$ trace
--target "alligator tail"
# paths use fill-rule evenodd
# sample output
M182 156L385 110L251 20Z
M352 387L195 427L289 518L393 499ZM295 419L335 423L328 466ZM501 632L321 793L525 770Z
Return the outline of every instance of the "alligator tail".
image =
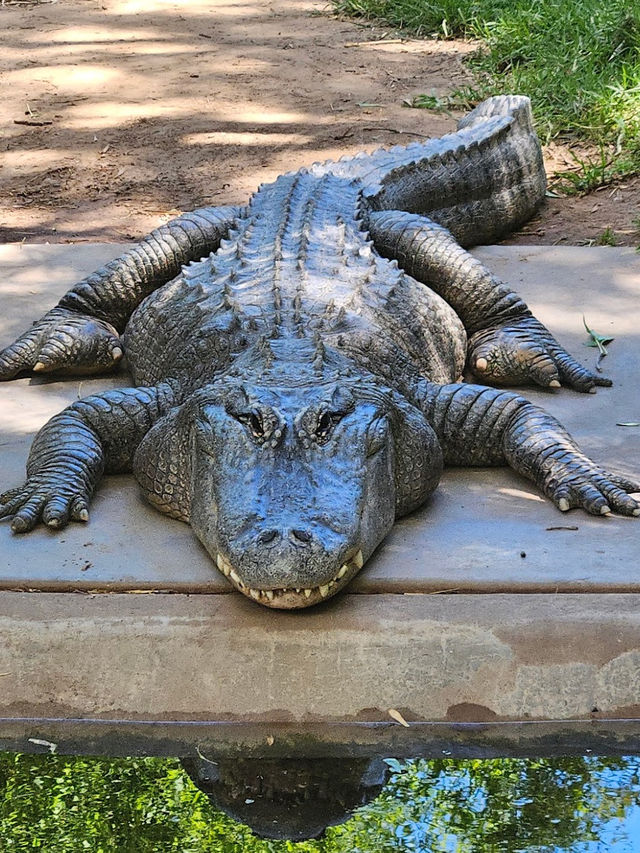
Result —
M544 198L546 181L540 144L533 126L530 102L526 96L507 95L488 98L460 121L456 132L437 138L315 166L316 171L330 171L341 176L359 180L365 187L363 195L367 205L374 210L394 209L424 214L447 228L463 246L492 242L519 226L532 216Z

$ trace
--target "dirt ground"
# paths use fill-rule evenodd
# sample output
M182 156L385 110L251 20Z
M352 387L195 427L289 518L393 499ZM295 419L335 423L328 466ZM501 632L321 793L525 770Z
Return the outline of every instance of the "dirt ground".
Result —
M2 90L5 133L1 145L3 167L0 177L0 241L106 241L135 239L180 212L200 206L244 202L259 183L271 180L283 171L320 160L448 132L455 127L455 117L404 107L403 101L421 93L443 95L468 78L462 61L475 47L467 43L403 40L377 26L332 18L329 7L312 0L12 0L3 0L0 10L0 85ZM640 237L632 221L640 209L640 179L635 179L579 199L551 199L539 216L509 242L581 244L597 240L610 227L619 245L639 243ZM551 172L570 154L558 146L548 153Z

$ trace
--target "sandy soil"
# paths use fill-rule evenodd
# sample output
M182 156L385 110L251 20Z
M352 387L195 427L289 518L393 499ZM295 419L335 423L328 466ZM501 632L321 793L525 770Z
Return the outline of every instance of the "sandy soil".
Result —
M278 173L310 162L451 131L455 117L403 107L403 101L421 93L443 94L468 79L462 60L473 48L470 44L400 39L376 26L332 18L328 8L313 0L89 0L5 0L0 7L0 77L6 133L0 145L4 167L0 176L0 240L65 241L134 239L181 211L208 204L242 203L259 183L273 179ZM551 199L544 212L514 239L528 243L583 243L598 239L607 226L613 229L619 244L635 244L640 238L632 222L639 210L640 181L632 180L582 199ZM557 148L548 156L551 169L568 153Z

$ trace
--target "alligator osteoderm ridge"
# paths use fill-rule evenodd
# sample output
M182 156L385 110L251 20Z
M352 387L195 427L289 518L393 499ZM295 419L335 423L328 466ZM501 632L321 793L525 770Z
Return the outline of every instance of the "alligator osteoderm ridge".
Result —
M533 481L562 511L579 506L594 514L640 515L640 505L627 493L640 491L640 484L603 470L584 455L556 419L513 392L460 381L465 365L481 380L496 386L530 383L588 391L611 383L578 364L533 316L524 302L461 247L496 239L531 216L545 196L545 175L527 98L502 95L479 104L450 136L300 169L260 188L244 208L205 208L180 216L75 286L40 321L0 354L0 379L9 380L22 372L82 374L113 369L125 353L135 386L77 400L40 429L29 454L26 484L2 494L0 511L17 534L31 530L39 520L53 528L88 519L89 501L103 473L133 471L147 499L161 511L189 523L228 581L246 595L271 608L300 608L322 601L348 584L400 516L420 506L437 486L443 465L508 465Z

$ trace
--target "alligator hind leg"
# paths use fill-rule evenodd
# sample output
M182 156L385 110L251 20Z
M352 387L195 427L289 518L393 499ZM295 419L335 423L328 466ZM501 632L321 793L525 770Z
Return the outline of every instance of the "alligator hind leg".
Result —
M45 373L80 374L101 372L114 368L123 355L123 348L119 336L132 312L147 295L176 276L182 265L201 258L216 250L241 213L239 208L224 207L220 208L203 208L183 215L154 231L138 244L81 281L65 294L57 305L12 344L0 352L0 380L9 380L27 369Z
M530 383L553 388L564 384L580 391L593 391L596 385L610 385L611 381L585 368L563 349L546 327L533 316L526 304L509 286L493 276L487 268L459 245L447 229L424 216L392 210L369 214L369 229L376 248L385 257L396 259L405 271L434 290L452 306L462 321L469 337L468 366L481 380L498 385L517 385Z
M131 470L134 453L144 437L156 422L167 413L174 404L174 392L168 384L164 383L152 388L118 389L78 400L54 417L39 431L32 445L27 464L27 479L25 483L0 495L0 518L13 517L11 525L14 532L28 532L41 520L50 527L63 527L70 520L87 521L89 504L93 493L103 473L116 473Z

